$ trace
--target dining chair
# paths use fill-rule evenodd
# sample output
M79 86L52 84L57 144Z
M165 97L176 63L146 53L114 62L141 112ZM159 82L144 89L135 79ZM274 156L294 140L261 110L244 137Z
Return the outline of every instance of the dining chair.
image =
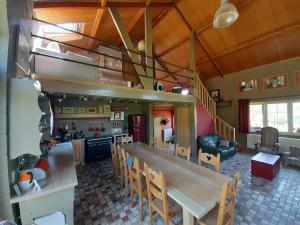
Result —
M151 137L150 136L149 146L152 147L156 147L156 146L159 142L157 138Z
M120 165L119 165L117 152L116 145L115 143L110 143L111 150L112 162L113 171L113 175L116 179L119 175Z
M123 164L122 155L121 149L119 145L117 145L117 155L119 167L119 173L120 183L121 187L123 187L125 176L124 172L124 168Z
M172 223L177 224L173 221L170 219L181 212L181 208L179 208L175 206L175 202L172 203L172 200L168 198L167 193L167 189L165 179L165 177L162 171L158 171L158 172L149 167L147 163L144 163L144 170L146 174L146 180L148 197L149 211L149 225L153 225L153 213L156 212L163 218L164 222L165 225L169 225L169 222L172 221ZM169 202L171 207L170 209L169 207Z
M160 142L157 144L157 148L160 150L168 152L171 152L171 143L169 142Z
M125 193L125 200L127 200L128 196L128 189L129 177L129 173L127 163L127 159L125 150L122 147L121 149L121 153L123 168L124 179Z
M191 152L191 147L186 147L188 148L182 147L177 144L176 146L175 155L177 157L184 158L189 161L190 160Z
M240 172L236 172L231 182L225 183L223 184L221 192L221 196L220 203L214 208L204 216L204 217L197 221L198 224L203 225L231 225L233 224L234 214L234 209L237 193L237 189L240 176Z
M201 165L202 162L212 165L216 171L220 172L221 161L220 154L221 153L216 154L218 155L216 156L212 154L202 152L202 151L201 147L199 150L198 157L198 163Z
M132 135L130 136L125 136L123 137L122 135L121 139L121 143L124 144L133 143L133 136Z
M147 190L145 178L142 174L141 172L140 163L138 159L138 158L132 156L127 153L126 152L127 160L127 164L129 172L130 188L130 203L132 208L133 206L133 202L134 192L138 194L139 200L140 220L142 221L144 217L143 201L144 197L147 198ZM128 159L132 158L131 165L128 165L130 160Z

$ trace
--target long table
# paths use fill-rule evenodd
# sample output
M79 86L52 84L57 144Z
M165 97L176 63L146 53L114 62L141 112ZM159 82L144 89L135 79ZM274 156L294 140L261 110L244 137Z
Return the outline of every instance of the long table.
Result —
M223 184L232 180L232 178L211 170L195 163L179 158L167 153L155 149L143 143L137 143L122 145L123 149L133 156L138 158L140 161L145 162L152 168L156 170L161 170L165 175L168 196L175 200L178 204L182 206L183 212L183 225L193 225L193 217L199 219L201 218L216 206L220 199L222 183Z

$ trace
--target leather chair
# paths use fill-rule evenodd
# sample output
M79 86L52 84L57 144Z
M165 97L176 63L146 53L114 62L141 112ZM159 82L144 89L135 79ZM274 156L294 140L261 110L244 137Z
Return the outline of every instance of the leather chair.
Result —
M277 129L272 127L265 127L261 129L261 141L257 141L255 144L255 148L257 151L272 154L278 154L279 148L280 148L279 139L279 133Z

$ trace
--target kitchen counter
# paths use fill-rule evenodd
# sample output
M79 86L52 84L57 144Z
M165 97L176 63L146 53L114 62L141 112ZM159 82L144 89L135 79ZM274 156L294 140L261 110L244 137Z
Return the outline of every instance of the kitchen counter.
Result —
M39 182L42 189L41 191L33 192L32 189L24 193L19 197L16 196L11 198L10 202L19 204L21 220L23 225L27 225L32 224L34 218L56 212L61 212L65 214L67 220L67 224L73 225L74 223L73 215L74 199L74 189L78 184L76 172L72 144L69 142L54 145L49 152L48 160L49 162L49 169L47 178Z
M49 152L48 160L49 162L49 171L47 176L45 180L39 181L39 183L41 186L42 190L38 192L33 192L32 189L23 194L19 197L15 196L16 197L11 198L10 203L16 203L33 199L41 197L45 195L51 194L55 192L74 187L78 185L76 172L75 168L74 159L72 148L72 144L69 142L54 145Z

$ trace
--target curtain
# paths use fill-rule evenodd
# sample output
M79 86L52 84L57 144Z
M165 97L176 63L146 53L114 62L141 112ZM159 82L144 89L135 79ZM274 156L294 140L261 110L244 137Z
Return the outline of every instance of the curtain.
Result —
M249 126L250 122L249 115L249 108L250 100L248 99L240 99L239 102L239 132L244 133L248 133L249 131Z

